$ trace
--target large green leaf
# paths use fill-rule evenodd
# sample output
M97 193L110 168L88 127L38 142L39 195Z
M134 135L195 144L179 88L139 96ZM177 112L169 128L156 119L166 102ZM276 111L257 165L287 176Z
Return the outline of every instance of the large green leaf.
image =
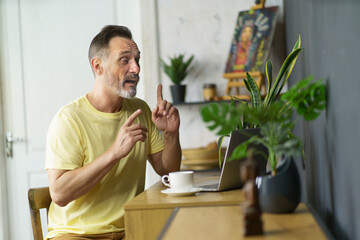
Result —
M250 93L251 99L252 104L254 108L258 108L261 107L262 104L261 99L260 92L257 84L250 74L247 72L246 71L247 80L244 79L245 84L248 89Z
M236 129L236 126L240 125L239 121L241 120L241 115L236 111L236 107L225 102L222 102L218 104L214 103L204 106L200 109L200 113L202 118L205 123L207 123L207 127L212 131L217 130L217 135L228 135L232 131Z
M268 85L266 97L270 95L269 92L270 94L270 88L271 90L273 82L272 73L272 65L271 61L267 61L266 64L266 74Z
M320 115L322 111L326 106L326 90L324 84L322 84L323 79L321 79L314 83L311 83L315 77L310 76L300 81L295 85L289 89L286 93L284 93L281 99L289 102L294 109L296 109L297 113L304 116L305 120L310 121L316 119Z
M287 58L285 60L270 90L269 95L266 96L264 105L268 105L276 99L280 93L283 85L285 85L280 82L283 80L283 82L288 79L283 78L286 72L292 65L293 61L296 61L297 57L301 50L301 48L298 48L291 52ZM290 74L290 72L287 73Z
M301 50L301 38L300 35L292 50L283 63L275 80L273 82L272 75L272 68L271 63L267 63L266 66L266 70L268 81L268 89L267 94L264 100L264 103L266 106L270 104L277 98L289 77L296 62L298 56Z
M285 80L283 81L282 86L281 85L279 92L278 90L278 94L280 94L281 90L284 86L288 79L292 71L298 57L298 54L295 59L291 62L289 69L287 69L287 70L284 77ZM301 46L301 39L300 34L298 38L298 39L293 48L293 51L295 51L295 50L300 48Z

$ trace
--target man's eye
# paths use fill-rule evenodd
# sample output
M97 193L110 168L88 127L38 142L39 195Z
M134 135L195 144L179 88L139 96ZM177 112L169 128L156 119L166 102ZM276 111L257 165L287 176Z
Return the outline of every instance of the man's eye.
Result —
M128 63L128 59L124 58L123 57L120 61L122 62L120 63L127 64Z

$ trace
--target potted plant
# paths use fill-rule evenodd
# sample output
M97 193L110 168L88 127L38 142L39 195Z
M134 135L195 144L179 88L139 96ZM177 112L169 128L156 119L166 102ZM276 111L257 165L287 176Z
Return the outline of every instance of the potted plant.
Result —
M303 146L300 140L290 132L299 118L303 116L305 120L310 121L316 119L325 107L326 103L325 92L325 87L321 80L312 83L313 75L300 81L286 92L272 105L280 105L283 112L282 117L268 122L260 127L260 136L253 136L236 148L233 153L232 158L243 158L246 154L247 149L250 144L259 144L268 150L269 162L271 166L271 174L259 177L259 198L262 209L267 212L274 213L280 213L293 212L300 201L300 183L296 166L292 157L303 154ZM294 121L291 116L295 110L298 115ZM278 157L283 157L284 161L279 166L278 161Z
M186 89L186 85L181 85L182 81L186 78L190 70L189 66L191 63L194 57L194 55L192 55L187 59L185 61L184 54L180 54L178 55L174 55L173 57L169 57L170 62L171 63L167 64L161 59L160 60L160 65L163 69L165 73L170 79L174 85L170 86L173 99L173 102L176 103L184 102L185 98Z
M221 146L223 138L229 135L232 131L250 128L258 128L267 122L281 119L287 112L281 112L281 106L278 104L274 104L281 92L291 73L301 49L301 39L300 35L292 50L283 63L276 78L273 78L272 73L272 65L271 61L267 61L266 66L266 74L268 85L267 92L264 99L262 99L257 85L251 75L247 73L247 79L244 79L245 85L249 92L251 97L250 103L242 101L234 97L232 99L230 104L224 102L218 103L213 103L202 107L200 111L203 121L208 124L207 127L212 131L217 131L216 134L220 136L218 143L219 146ZM219 157L219 164L221 161Z
M303 116L305 120L310 121L317 118L325 107L326 100L325 97L325 87L321 79L314 83L312 75L300 81L281 96L281 98L275 101L265 109L261 108L259 112L244 104L240 104L238 111L245 115L244 118L255 123L260 123L260 136L253 136L248 140L237 147L234 152L232 158L242 158L246 156L246 152L248 144L261 144L267 148L272 175L275 176L277 172L277 162L278 156L286 156L291 157L302 153L302 146L301 141L292 134L291 131L301 116ZM292 118L294 110L298 115L296 119Z
M260 178L262 183L259 189L260 202L264 211L269 212L277 213L294 211L300 200L300 189L296 166L295 166L291 157L295 156L303 152L303 147L301 142L291 131L299 117L304 116L305 120L312 120L318 117L318 116L325 107L325 88L320 79L317 83L312 83L313 77L309 77L299 82L280 97L281 91L292 70L301 49L300 46L301 41L300 36L292 51L285 60L274 82L272 76L272 68L270 60L266 64L266 74L268 81L268 86L267 93L264 99L261 99L258 87L252 77L247 73L247 78L244 82L251 96L251 105L240 101L235 104L233 99L230 105L223 103L219 107L211 106L205 106L201 111L204 122L210 122L214 123L208 127L212 130L220 128L219 134L227 134L235 129L254 128L259 128L259 134L251 136L234 150L230 159L246 158L248 146L260 145L266 148L268 152L253 151L256 153L268 156L272 174ZM281 167L278 166L278 156L285 156L285 161ZM298 115L297 119L293 120L293 112L296 111ZM223 141L220 137L219 144Z

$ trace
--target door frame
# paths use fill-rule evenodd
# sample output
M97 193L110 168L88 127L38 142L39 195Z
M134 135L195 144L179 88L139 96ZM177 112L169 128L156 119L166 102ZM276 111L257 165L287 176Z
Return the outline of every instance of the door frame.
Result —
M0 97L1 95L0 104L0 137L1 141L0 148L0 200L0 239L9 239L8 211L7 212L8 206L7 187L6 176L7 178L6 171L6 167L5 160L6 162L5 149L5 141L3 111L3 100L2 95L3 97L2 80L0 76ZM0 67L2 64L2 58L0 55ZM0 39L0 43L1 45L1 41Z
M142 61L141 65L142 71L147 80L143 81L145 88L144 96L148 105L152 109L156 107L157 101L154 85L157 85L162 82L160 73L159 64L158 30L157 5L157 0L140 0L141 30L141 34L142 52L147 53L142 56ZM149 163L147 161L145 188L146 189L156 182L160 180L160 178Z
M0 200L0 239L8 239L9 234L8 217L8 205L6 178L6 168L5 163L6 159L5 154L5 147L4 149L5 141L5 137L3 125L3 118L2 109L3 111L2 100L4 99L0 99L0 136L1 140L0 149ZM0 66L2 62L0 59ZM0 91L2 94L2 89L0 89ZM0 83L0 88L1 88L2 83L1 85Z
M156 107L157 100L155 92L154 84L155 80L157 84L161 83L161 76L159 66L158 26L157 7L157 0L140 0L141 23L142 45L142 51L147 53L142 56L143 60L142 70L148 81L144 81L146 92L145 90L145 94L146 100L150 107Z
M8 210L8 201L6 176L6 165L5 138L4 109L4 91L5 93L4 86L5 70L4 66L5 60L5 54L0 54L0 140L0 187L0 239L9 239ZM6 16L4 0L0 0L0 53L4 53L5 45L4 33L5 31L5 21Z

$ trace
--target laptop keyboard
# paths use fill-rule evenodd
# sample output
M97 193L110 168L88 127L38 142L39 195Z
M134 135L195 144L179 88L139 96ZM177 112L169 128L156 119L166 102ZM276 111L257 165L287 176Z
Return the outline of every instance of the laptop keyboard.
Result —
M197 179L201 179L204 181L198 182L194 186L200 188L206 191L217 191L219 184L220 172L221 171L217 169L215 170L208 170L196 172L195 178ZM204 178L205 176L206 180Z
M201 185L198 187L205 189L217 189L218 187L218 183L214 183L216 184L211 184Z

